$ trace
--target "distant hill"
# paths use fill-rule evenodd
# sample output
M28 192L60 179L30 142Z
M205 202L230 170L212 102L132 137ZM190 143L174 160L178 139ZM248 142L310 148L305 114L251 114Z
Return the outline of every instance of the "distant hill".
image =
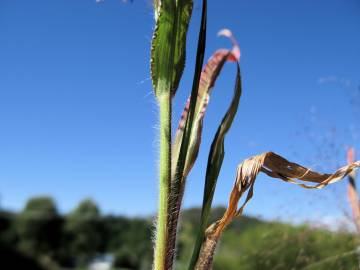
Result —
M356 235L346 232L332 232L326 229L312 228L306 225L296 226L279 222L269 222L259 219L246 216L242 216L234 221L226 230L218 247L214 263L214 270L262 270L266 269L277 270L301 269L318 270L330 270L328 269L340 270L359 269L358 238ZM185 210L182 215L180 235L180 239L179 243L181 248L179 255L181 262L187 262L191 255L191 247L194 240L194 234L198 221L200 210L195 208ZM212 221L219 219L223 214L226 209L219 207L213 210L212 215ZM177 269L180 270L186 269L186 263L180 263Z
M236 220L229 226L234 229L242 227L241 228L242 230L246 230L249 226L255 226L260 225L268 223L257 218L246 216L244 216ZM201 211L201 209L199 208L190 208L183 211L182 210L181 218L181 222L189 222L195 226L199 225L199 219ZM222 217L226 209L227 208L221 207L216 207L212 209L210 217L210 223L214 222Z

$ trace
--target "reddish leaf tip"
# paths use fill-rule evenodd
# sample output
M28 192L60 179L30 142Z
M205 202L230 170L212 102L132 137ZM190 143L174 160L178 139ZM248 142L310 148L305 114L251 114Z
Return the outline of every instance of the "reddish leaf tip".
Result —
M233 47L231 53L228 58L228 61L233 61L231 62L239 61L241 53L240 52L240 48L237 41L232 33L229 29L223 29L218 32L218 36L223 36L228 38L231 40Z
M347 154L347 158L348 164L350 164L354 162L355 158L355 152L354 148L350 147L351 148L348 148Z

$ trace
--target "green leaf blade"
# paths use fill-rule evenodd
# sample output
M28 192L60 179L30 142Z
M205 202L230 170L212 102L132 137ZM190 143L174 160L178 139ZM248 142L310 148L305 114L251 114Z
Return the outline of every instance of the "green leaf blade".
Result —
M151 75L155 94L158 99L161 94L170 94L172 98L175 94L181 78L185 64L186 46L186 37L192 11L193 4L193 0L180 0L176 1L172 0L155 1L155 14L158 14L152 42L151 55Z

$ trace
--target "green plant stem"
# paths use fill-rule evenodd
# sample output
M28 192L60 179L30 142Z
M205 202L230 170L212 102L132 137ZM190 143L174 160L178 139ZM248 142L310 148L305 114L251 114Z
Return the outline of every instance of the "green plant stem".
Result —
M169 236L168 233L169 230L168 225L169 196L170 192L171 176L171 99L170 94L163 94L159 97L160 115L160 174L159 197L158 214L156 234L154 269L157 270L166 270L166 247Z

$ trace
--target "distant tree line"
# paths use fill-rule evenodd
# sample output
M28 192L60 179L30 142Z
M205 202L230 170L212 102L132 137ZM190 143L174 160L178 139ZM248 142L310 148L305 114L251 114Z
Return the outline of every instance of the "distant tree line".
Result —
M109 215L102 216L96 204L90 199L83 200L73 211L66 215L60 215L53 200L48 197L37 197L29 200L23 210L17 214L5 211L0 211L0 253L7 256L0 256L9 261L10 265L15 265L10 269L50 269L69 268L78 268L86 266L96 255L109 253L115 255L114 266L130 269L150 269L152 253L151 235L152 219L133 219ZM27 266L23 268L19 266Z
M38 197L30 199L19 213L0 210L0 245L1 269L8 270L53 270L68 269L85 270L90 261L97 255L110 254L114 257L113 269L148 270L152 268L152 239L153 218L132 218L110 215L102 215L97 205L90 199L83 200L74 210L64 216L59 213L53 200L48 197ZM295 269L325 270L358 269L359 261L359 240L357 236L346 231L340 232L334 232L324 229L315 229L306 225L298 226L276 222L266 222L256 218L244 216L231 224L224 234L224 241L218 246L217 257L214 263L214 270L284 270ZM181 228L178 241L177 255L179 259L176 269L181 270L187 269L193 246L199 219L200 209L194 208L183 211L181 219ZM224 208L219 207L213 210L211 221L217 220L223 214Z

